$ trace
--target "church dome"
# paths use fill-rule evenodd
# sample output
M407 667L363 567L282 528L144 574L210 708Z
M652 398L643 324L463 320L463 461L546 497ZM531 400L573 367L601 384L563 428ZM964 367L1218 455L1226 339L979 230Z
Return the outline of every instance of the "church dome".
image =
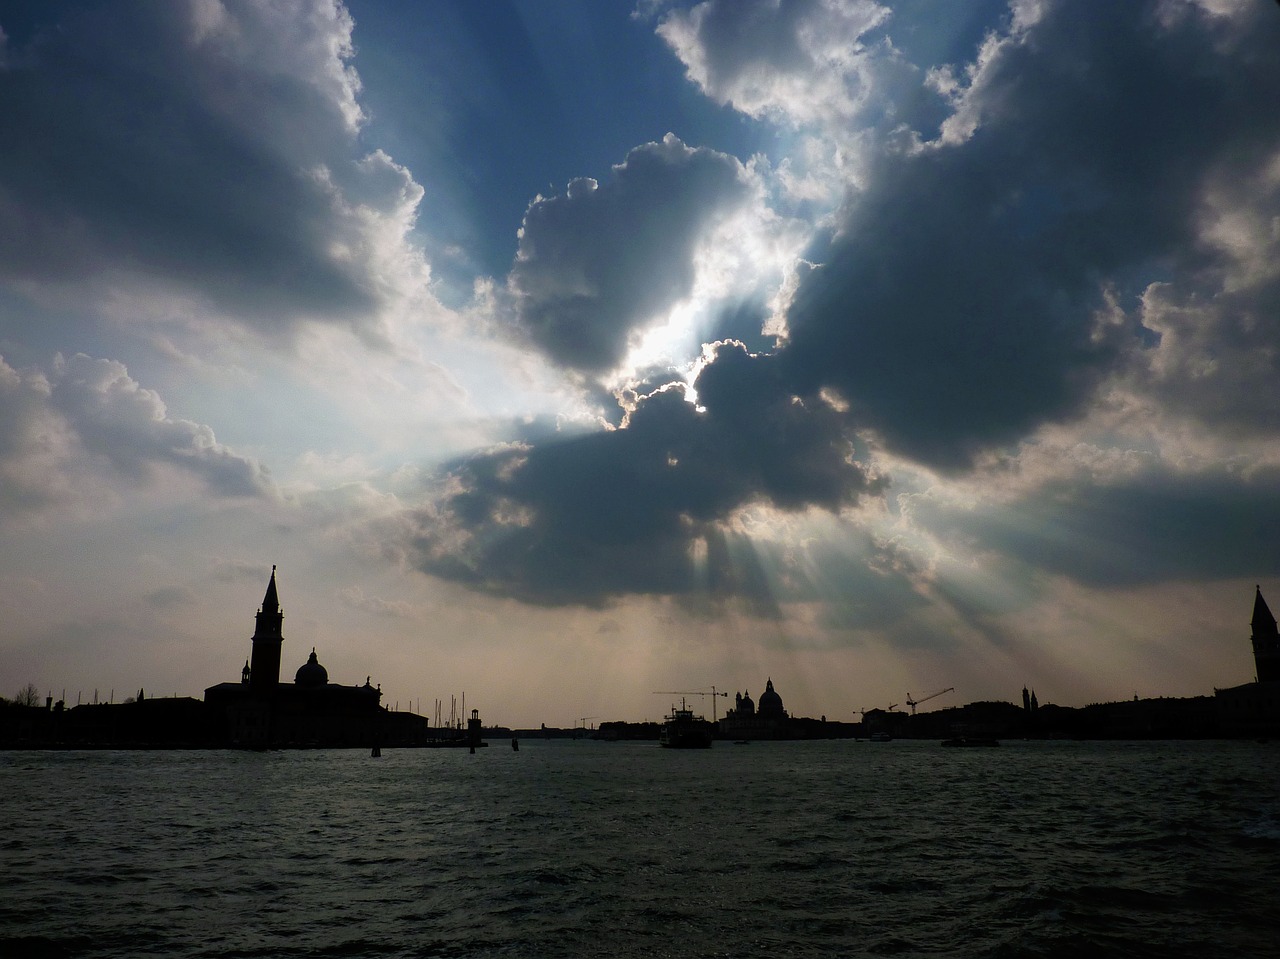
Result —
M314 647L306 663L299 668L295 675L295 685L305 687L314 687L328 684L327 670L318 662Z
M758 707L761 713L772 713L777 714L783 712L783 704L780 696L774 689L771 679L768 679L765 692L760 695Z

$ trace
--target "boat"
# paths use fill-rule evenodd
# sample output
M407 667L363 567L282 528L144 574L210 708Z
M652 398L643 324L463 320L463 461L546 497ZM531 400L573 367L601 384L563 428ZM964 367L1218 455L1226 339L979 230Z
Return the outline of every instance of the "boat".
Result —
M678 709L673 706L671 715L666 719L659 734L659 746L667 748L685 749L696 748L710 748L713 740L713 725L702 717L695 717L691 709L687 708L683 699Z
M869 742L876 743L886 743L892 741L892 736L886 732L881 731L872 733L869 738Z
M1000 745L999 741L993 738L957 737L942 741L940 745L954 747L995 747Z

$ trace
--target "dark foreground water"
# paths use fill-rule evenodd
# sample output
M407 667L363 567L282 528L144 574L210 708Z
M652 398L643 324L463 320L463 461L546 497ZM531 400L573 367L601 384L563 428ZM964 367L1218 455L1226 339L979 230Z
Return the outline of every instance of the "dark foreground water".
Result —
M1007 743L997 749L945 749L934 743L718 743L711 751L671 752L650 745L525 740L517 753L500 741L472 756L464 750L389 751L377 760L362 752L0 752L0 957L697 957L720 956L1280 957L1280 744L1208 743L1104 744Z

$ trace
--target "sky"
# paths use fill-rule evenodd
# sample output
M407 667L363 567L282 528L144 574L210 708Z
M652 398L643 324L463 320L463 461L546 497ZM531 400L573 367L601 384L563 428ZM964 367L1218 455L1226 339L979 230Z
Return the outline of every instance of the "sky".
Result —
M661 718L677 691L760 693L770 677L791 714L844 720L954 686L924 709L1021 696L1072 706L1144 696L1197 696L1254 679L1248 631L1255 586L1280 603L1280 6L1267 0L979 0L963 4L858 0L555 1L367 0L0 0L0 695L30 684L70 703L136 695L192 695L239 676L273 564L284 614L284 679L315 649L333 682L381 684L386 705L426 713L463 695L488 724L563 726Z

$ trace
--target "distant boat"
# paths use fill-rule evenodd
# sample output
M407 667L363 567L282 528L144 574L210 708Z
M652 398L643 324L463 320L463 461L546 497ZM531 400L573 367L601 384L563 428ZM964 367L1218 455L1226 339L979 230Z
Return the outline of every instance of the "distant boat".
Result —
M659 735L659 746L667 748L685 749L698 748L711 748L713 739L713 725L704 718L694 716L692 710L688 709L682 700L681 707L677 709L673 707L671 715L666 719Z
M955 737L941 742L941 745L953 747L995 747L1000 745L999 741L993 738Z
M888 732L873 732L869 737L869 742L878 743L884 743L891 742L893 737Z

